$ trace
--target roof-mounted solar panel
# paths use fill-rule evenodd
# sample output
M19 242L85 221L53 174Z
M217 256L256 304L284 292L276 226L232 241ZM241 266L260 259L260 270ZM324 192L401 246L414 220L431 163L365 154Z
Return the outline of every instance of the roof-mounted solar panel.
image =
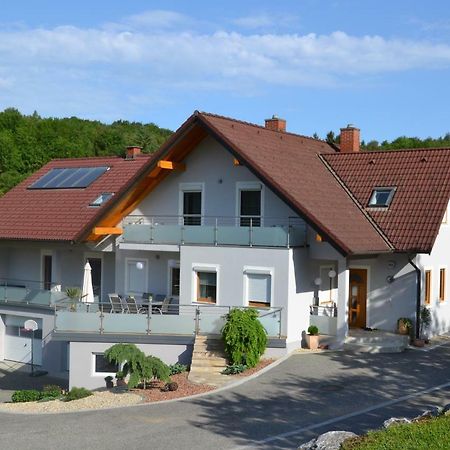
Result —
M87 187L109 169L109 167L102 167L93 167L71 168L56 168L52 169L30 186L29 189L58 189L81 188Z

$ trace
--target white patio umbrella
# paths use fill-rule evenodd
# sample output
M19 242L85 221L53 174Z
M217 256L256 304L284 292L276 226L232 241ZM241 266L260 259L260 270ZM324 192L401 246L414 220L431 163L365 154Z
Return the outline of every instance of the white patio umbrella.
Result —
M92 279L92 275L91 273L92 269L89 263L90 262L86 262L84 269L83 283L81 300L86 303L93 303L94 301L94 297Z

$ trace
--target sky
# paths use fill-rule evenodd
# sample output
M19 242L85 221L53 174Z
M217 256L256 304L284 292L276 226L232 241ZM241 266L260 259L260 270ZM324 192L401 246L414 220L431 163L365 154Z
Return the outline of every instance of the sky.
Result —
M450 131L450 2L446 0L297 0L270 1L260 0L223 1L79 0L75 2L17 0L3 3L0 14L0 109L13 106L28 115L36 111L43 117L60 117L76 116L110 123L116 120L151 122L174 131L196 109L261 124L274 114L287 120L288 131L308 135L317 133L323 138L330 129L336 131L350 123L360 127L363 140L391 140L399 136L438 137Z

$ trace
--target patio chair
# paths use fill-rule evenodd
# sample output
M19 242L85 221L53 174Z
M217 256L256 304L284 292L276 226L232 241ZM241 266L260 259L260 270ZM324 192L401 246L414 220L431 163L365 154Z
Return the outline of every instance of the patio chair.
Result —
M132 314L146 313L146 309L137 305L136 299L132 296L128 296L126 299L127 308L129 313Z
M123 313L124 311L121 299L121 296L115 293L111 294L108 294L111 306L111 313Z
M169 310L169 306L172 299L168 297L165 297L162 302L161 304L156 305L152 306L152 313L163 314L167 314L168 310ZM158 298L158 296L155 297Z

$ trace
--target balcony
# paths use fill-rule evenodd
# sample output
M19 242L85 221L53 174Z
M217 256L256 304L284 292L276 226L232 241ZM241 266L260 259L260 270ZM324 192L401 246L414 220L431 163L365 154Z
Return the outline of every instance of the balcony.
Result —
M60 285L58 288L56 285L52 286L52 290L43 289L42 282L28 280L0 279L0 305L21 306L31 306L41 308L51 308L53 304L67 298L65 292L60 292Z
M263 247L270 247L285 248L303 246L306 242L306 227L304 221L299 218L219 217L197 216L139 216L131 215L124 220L122 240L126 243L188 245L197 245Z
M178 305L164 314L153 313L150 303L143 313L112 313L110 304L90 304L78 303L77 305L60 303L54 305L55 313L54 330L56 334L76 333L108 335L158 335L191 336L198 334L220 334L226 320L226 316L232 307L205 305ZM267 332L268 337L275 338L281 338L281 328L282 308L272 308L259 310L259 320Z

